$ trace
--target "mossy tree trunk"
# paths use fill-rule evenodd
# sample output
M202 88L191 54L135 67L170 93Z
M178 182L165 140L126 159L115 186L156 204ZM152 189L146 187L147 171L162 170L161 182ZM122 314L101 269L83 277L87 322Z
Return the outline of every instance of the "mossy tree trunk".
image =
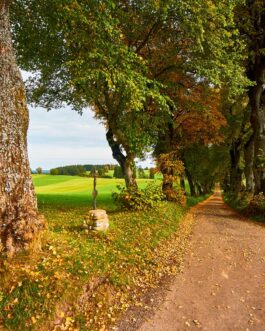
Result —
M11 1L7 0L1 0L0 3L0 251L6 252L8 256L12 256L18 251L29 248L38 241L39 235L44 226L44 220L38 213L36 199L32 182L27 153L27 148L28 110L26 104L26 99L23 81L17 65L12 46L12 40L9 16L9 9Z

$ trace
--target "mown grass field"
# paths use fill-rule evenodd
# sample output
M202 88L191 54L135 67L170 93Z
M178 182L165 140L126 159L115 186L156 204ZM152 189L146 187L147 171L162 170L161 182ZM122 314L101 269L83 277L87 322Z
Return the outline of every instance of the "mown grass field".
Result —
M127 308L130 301L138 301L138 292L154 284L158 276L169 271L165 257L168 251L173 254L177 247L169 247L169 239L177 233L187 209L172 203L164 202L157 209L144 212L129 212L119 210L113 203L111 196L117 184L123 184L123 180L109 179L98 179L98 207L107 209L110 219L110 228L107 233L85 233L82 227L84 217L91 207L92 179L80 177L40 175L34 175L33 178L38 198L40 212L44 214L47 226L42 239L42 251L30 254L22 254L11 261L0 259L0 329L11 330L107 330L109 325L115 322L121 311ZM150 180L138 180L139 186L144 187ZM198 202L193 198L192 204Z
M33 180L38 199L39 205L40 208L60 206L60 207L71 208L76 208L91 207L92 203L93 178L70 176L62 176L40 175L33 175ZM124 185L124 179L97 178L97 185L98 195L97 199L99 208L104 208L108 210L116 209L116 207L113 203L112 196L112 192L117 191L117 185ZM148 179L138 179L137 181L140 188L145 186L151 181Z

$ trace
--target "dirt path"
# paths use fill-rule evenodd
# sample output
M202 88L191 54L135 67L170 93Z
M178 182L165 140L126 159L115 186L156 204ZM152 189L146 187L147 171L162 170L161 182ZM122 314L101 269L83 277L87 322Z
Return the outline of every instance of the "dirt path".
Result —
M142 324L139 331L162 331L203 330L218 331L239 330L250 331L254 330L265 331L265 227L245 220L223 203L221 197L220 192L216 192L209 200L194 210L196 221L191 240L191 249L185 258L184 269L170 287L164 301L157 309L153 317Z

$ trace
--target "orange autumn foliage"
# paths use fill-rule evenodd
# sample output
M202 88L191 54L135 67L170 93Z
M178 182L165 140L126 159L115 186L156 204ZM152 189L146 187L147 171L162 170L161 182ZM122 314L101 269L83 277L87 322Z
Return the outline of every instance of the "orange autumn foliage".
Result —
M220 131L220 129L226 125L226 119L220 111L220 96L219 91L212 88L202 83L200 83L191 89L183 90L182 88L179 92L180 105L180 112L175 119L176 126L182 130L185 144L200 143L206 145L212 143L217 144L223 142L223 137Z
M226 120L224 116L221 112L221 95L220 90L210 86L205 82L198 82L195 78L190 75L172 74L165 75L171 80L172 84L170 90L166 92L170 95L171 99L175 101L177 109L174 115L174 120L176 129L180 134L182 145L186 146L191 144L198 143L206 145L211 143L218 144L224 140L221 131L220 133L222 127L226 126Z

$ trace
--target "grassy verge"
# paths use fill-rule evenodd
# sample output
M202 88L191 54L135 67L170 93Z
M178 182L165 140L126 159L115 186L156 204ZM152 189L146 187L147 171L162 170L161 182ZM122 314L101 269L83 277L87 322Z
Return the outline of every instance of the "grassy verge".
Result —
M0 320L4 330L103 330L108 329L109 325L114 324L120 313L127 308L132 300L137 302L140 293L156 283L157 278L168 272L174 270L176 263L169 267L168 260L182 244L171 240L184 228L183 221L187 208L182 208L176 204L164 202L158 209L145 212L122 212L114 208L109 194L102 195L100 206L106 208L110 217L110 229L106 234L94 233L85 234L82 228L84 217L89 209L86 199L77 184L69 183L75 193L61 193L65 188L65 182L60 177L59 182L44 183L40 180L37 188L40 210L45 216L48 226L43 236L43 248L41 252L29 255L22 254L11 261L0 260ZM195 204L195 200L191 199L189 205Z
M234 197L236 196L230 193L226 193L228 194L223 194L223 197L226 204L237 211L244 216L247 217L252 220L257 222L261 222L265 223L265 214L263 213L259 213L254 209L250 210L248 203L249 199L247 199L247 196L240 196Z
M191 207L194 206L199 203L209 198L211 194L208 194L204 195L195 197L189 196L187 198L187 207Z

